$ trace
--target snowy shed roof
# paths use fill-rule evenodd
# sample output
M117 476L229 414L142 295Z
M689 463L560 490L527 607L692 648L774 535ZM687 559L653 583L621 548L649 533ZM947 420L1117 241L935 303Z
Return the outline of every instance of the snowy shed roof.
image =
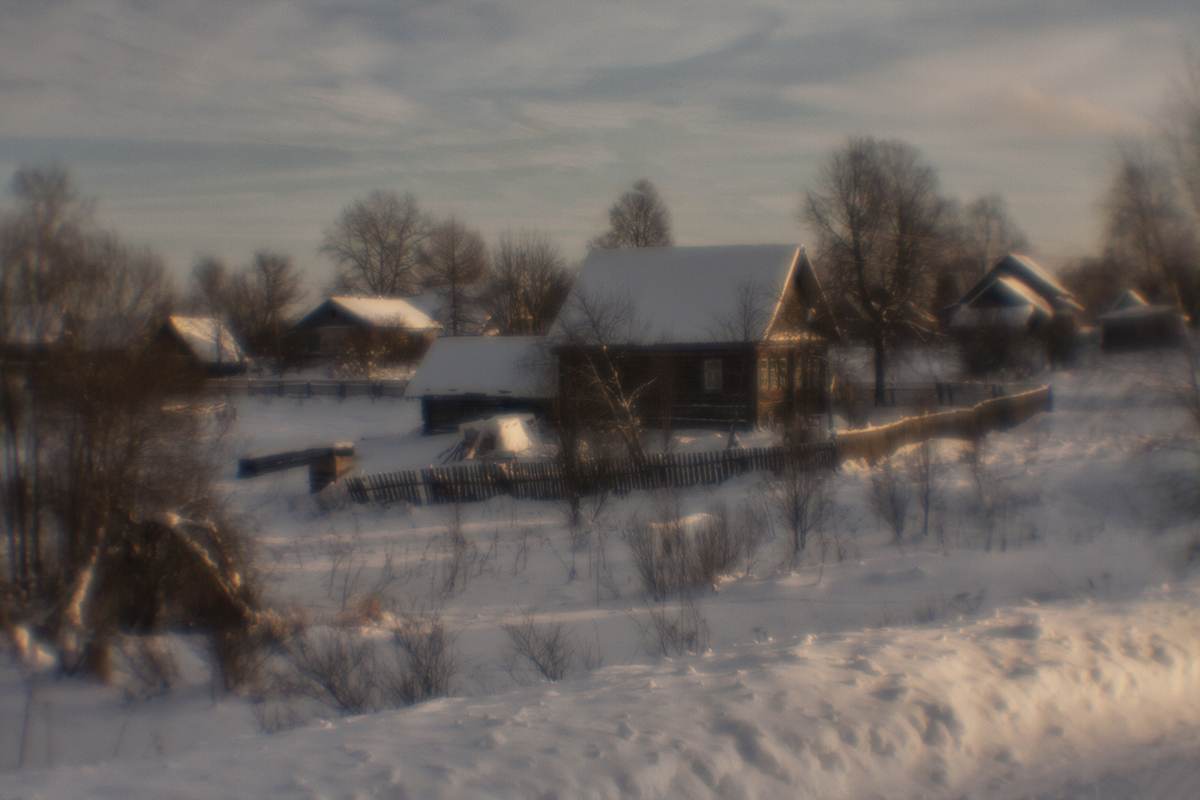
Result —
M513 336L440 337L431 346L409 382L406 396L480 394L495 396L534 397L545 395L546 391L539 391L536 367L544 351L545 337Z
M303 317L296 325L297 330L337 323L359 325L378 328L400 328L410 330L431 330L441 327L437 322L402 298L334 296L323 302Z
M803 248L796 245L733 245L725 246L645 248L590 251L581 268L572 298L554 325L553 334L565 334L582 321L581 299L599 306L627 308L633 318L618 339L641 343L704 343L720 340L722 323L738 315L738 302L749 286L764 300L766 321L761 330L764 337L782 308L785 291L794 275L806 301L825 312L824 296Z
M216 318L170 316L167 323L170 329L197 359L200 363L208 365L222 364L236 364L247 360L246 355L230 330Z

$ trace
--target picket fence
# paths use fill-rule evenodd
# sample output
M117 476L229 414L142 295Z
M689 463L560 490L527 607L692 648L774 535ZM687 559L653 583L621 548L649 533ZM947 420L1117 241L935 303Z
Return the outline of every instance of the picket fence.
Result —
M404 397L408 383L407 379L316 379L310 380L284 379L222 378L209 381L209 389L220 394L271 397L283 397L303 399L318 397L335 397L341 399L349 397L394 398Z
M835 469L842 461L859 458L872 463L887 457L902 446L932 438L975 438L989 431L1006 428L1053 408L1053 394L1048 386L1039 389L980 402L971 408L911 417L880 427L840 432L830 441L789 447L755 447L686 454L653 454L640 463L629 458L584 462L572 482L559 462L498 461L347 477L345 484L350 497L356 502L407 503L414 505L480 501L502 494L519 499L558 500L574 495L573 485L580 496L606 490L622 494L632 491L714 484L754 471L779 472L794 464L803 469Z
M651 454L641 463L625 458L608 461L588 461L580 465L578 477L569 482L562 464L550 461L503 461L399 471L347 478L345 484L350 497L357 502L432 504L479 501L500 495L509 495L517 499L556 500L569 496L569 485L576 484L581 495L609 490L621 494L633 491L715 484L746 473L765 470L779 472L793 462L807 468L833 469L836 465L837 445L831 441L790 448L778 447L757 447L688 454Z

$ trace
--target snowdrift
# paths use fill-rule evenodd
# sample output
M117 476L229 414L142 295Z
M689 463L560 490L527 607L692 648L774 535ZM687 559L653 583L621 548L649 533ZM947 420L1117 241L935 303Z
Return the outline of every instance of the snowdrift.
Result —
M401 798L802 797L1009 797L1103 772L1131 748L1155 745L1164 757L1191 745L1200 716L1200 618L1193 590L1123 604L1014 608L962 627L887 629L819 637L795 646L755 645L725 655L602 669L554 685L544 684L496 697L436 701L401 711L347 719L189 753L164 762L126 762L9 777L8 792L60 797L130 796L387 797Z

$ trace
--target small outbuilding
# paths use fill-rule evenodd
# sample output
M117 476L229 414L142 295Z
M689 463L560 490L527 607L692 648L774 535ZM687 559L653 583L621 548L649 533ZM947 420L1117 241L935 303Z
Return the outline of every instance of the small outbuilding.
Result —
M157 343L171 353L201 369L210 377L217 377L243 374L249 369L250 360L230 329L218 319L209 317L189 317L172 315L164 322L156 338Z
M412 363L418 361L435 339L441 326L431 317L402 298L334 296L324 301L299 320L293 327L290 335L292 347L302 358L325 360L372 357L385 363Z
M1121 296L1108 313L1099 316L1102 350L1109 351L1147 349L1178 346L1185 336L1187 319L1175 306L1163 304L1151 304L1135 290L1128 290Z
M539 337L474 336L440 338L435 341L410 379L406 393L409 398L421 398L424 433L431 434L456 430L461 423L498 414L519 413L544 414L554 393L553 369L549 364L545 338Z

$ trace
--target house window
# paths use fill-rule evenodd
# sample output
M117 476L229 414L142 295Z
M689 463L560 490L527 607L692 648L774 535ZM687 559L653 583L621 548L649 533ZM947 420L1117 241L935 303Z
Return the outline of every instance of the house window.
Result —
M768 359L762 357L759 362L759 378L758 385L760 390L764 390L768 388L768 377L769 373L768 366Z
M722 362L720 359L708 359L703 362L704 376L704 392L709 393L716 393L722 391L723 385Z

